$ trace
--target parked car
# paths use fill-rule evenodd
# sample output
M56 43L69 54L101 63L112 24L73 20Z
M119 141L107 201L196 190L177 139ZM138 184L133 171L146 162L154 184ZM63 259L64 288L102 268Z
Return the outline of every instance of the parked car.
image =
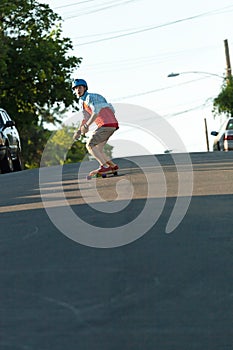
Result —
M21 147L20 137L18 132L15 126L15 123L4 109L0 108L0 167L1 173L5 173L22 170Z
M215 136L214 142L213 145L213 151L233 151L233 118L229 118L224 122L219 131L212 131L210 135Z

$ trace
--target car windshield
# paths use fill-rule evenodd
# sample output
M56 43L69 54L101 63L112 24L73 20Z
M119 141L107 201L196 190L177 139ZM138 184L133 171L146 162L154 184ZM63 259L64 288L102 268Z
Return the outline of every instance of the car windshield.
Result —
M229 120L229 121L226 127L226 130L233 130L233 119Z

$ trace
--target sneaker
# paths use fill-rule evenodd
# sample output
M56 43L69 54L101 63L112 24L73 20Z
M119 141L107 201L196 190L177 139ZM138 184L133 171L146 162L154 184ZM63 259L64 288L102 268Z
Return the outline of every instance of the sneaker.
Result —
M106 167L105 166L101 166L98 170L98 174L99 172L100 174L112 172L112 168L110 166Z
M113 165L115 166L111 166L111 168L113 171L117 171L119 168L117 164Z
M117 171L119 169L118 165L112 162L107 162L107 163L111 168L113 171Z

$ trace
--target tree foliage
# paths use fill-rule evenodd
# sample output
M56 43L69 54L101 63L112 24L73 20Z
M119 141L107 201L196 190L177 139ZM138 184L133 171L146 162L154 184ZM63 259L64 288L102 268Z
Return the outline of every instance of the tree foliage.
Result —
M221 90L218 96L214 99L213 106L213 111L215 115L224 114L228 116L226 117L233 117L233 79L232 77L225 80Z
M90 158L86 154L87 152L85 144L85 139L83 139L73 142L73 136L75 128L70 126L62 125L62 127L52 133L46 145L43 156L43 162L42 166L47 166L62 165L66 163L74 163L81 161L85 158L87 159Z
M71 85L71 75L81 62L81 58L69 55L72 49L71 39L62 37L62 19L45 4L41 4L34 0L17 0L13 2L8 0L1 0L0 7L0 90L0 106L6 109L9 114L15 121L21 137L24 161L27 167L33 166L39 166L40 158L44 147L51 133L46 128L46 123L52 123L61 122L62 116L69 106L75 106Z

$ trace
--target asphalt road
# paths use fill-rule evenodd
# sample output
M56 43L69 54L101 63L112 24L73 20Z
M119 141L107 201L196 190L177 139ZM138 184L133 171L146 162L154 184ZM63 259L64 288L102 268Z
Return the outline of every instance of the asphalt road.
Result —
M191 154L191 163L186 155L168 155L137 157L119 160L120 169L118 177L86 181L85 174L93 164L87 161L81 168L73 164L67 166L0 175L1 191L0 218L0 350L120 350L233 350L233 185L233 153L209 153Z

